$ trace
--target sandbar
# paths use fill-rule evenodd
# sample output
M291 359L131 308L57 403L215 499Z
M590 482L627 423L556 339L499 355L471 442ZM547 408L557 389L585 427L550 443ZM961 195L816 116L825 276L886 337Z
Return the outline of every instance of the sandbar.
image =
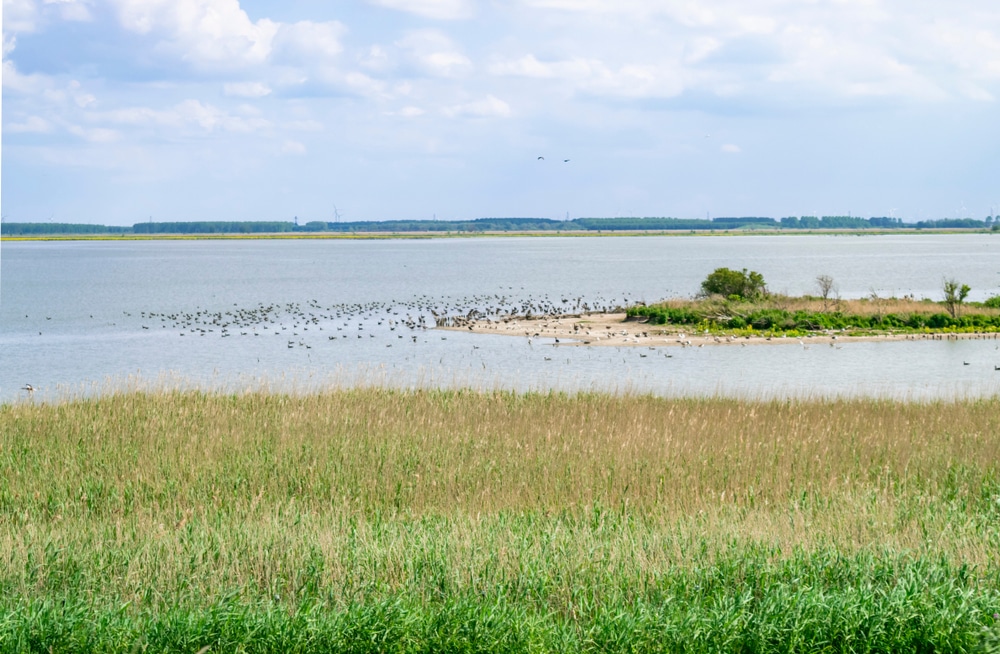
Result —
M496 320L483 319L471 320L456 318L453 323L437 327L444 330L513 336L561 346L598 346L701 347L767 345L795 345L801 347L821 346L836 347L851 342L942 340L1000 340L999 333L933 333L891 332L855 334L831 330L799 336L769 335L731 335L699 331L683 325L656 325L636 320L626 320L625 313L592 313L555 315L540 317L508 317Z

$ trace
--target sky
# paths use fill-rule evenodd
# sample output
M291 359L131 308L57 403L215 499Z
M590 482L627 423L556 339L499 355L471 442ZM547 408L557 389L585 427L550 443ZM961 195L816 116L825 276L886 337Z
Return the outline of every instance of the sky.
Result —
M125 225L152 220L354 220L652 216L680 217L840 215L891 216L912 220L995 215L1000 209L1000 4L993 0L280 0L3 0L2 155L0 209L7 222L73 222Z

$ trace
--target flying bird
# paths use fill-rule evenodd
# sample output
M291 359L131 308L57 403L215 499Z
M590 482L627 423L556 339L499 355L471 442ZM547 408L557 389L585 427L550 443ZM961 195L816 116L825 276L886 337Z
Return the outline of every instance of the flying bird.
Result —
M24 384L26 385L22 387L22 390L24 390L30 393L34 392L35 388L30 384Z
M570 159L564 159L563 162L565 163L570 162Z
M538 155L537 160L543 160L545 159L544 156L539 156Z

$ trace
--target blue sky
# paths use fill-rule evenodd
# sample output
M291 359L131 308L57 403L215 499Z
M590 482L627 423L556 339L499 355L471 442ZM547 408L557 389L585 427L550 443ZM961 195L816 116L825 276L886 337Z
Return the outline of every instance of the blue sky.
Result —
M497 216L677 216L892 215L906 219L983 216L1000 211L1000 4L987 0L360 0L349 2L298 0L3 0L2 211L6 221L90 222L125 226L147 220L334 220L457 219Z

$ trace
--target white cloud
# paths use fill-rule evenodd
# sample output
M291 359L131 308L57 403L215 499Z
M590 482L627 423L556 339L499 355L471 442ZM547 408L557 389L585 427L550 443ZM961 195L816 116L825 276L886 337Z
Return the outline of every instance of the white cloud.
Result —
M958 91L965 97L972 100L984 102L991 102L995 100L995 96L990 92L971 82L961 82L958 86Z
M566 32L590 37L561 39L556 50L548 46L549 71L535 71L538 77L565 78L553 63L579 62L584 52L587 60L600 60L617 73L625 64L645 69L657 78L640 84L656 95L671 95L670 88L698 89L721 95L765 97L770 101L811 99L820 102L839 97L853 100L892 98L923 101L964 98L985 100L994 97L1000 76L1000 39L997 35L1000 10L977 0L959 0L945 4L916 0L837 0L830 2L788 0L512 0L539 22L566 26ZM530 74L524 54L521 75ZM647 93L638 91L621 95L641 97ZM616 87L607 77L604 86Z
M54 107L63 107L70 101L76 108L83 109L95 108L98 103L96 96L84 89L81 83L76 80L65 82L47 75L37 74L24 75L17 70L12 61L6 59L3 63L3 88L7 91L14 92L24 97L32 99Z
M282 144L281 150L283 154L296 155L304 155L306 152L306 146L300 142L292 140L285 140Z
M111 0L117 7L120 21L125 28L136 33L162 37L161 48L195 65L214 67L235 67L262 63L270 53L271 45L279 26L266 18L252 22L237 0Z
M324 126L320 121L306 119L308 120L295 120L287 122L282 125L285 129L296 131L318 132L324 130Z
M73 101L78 107L83 109L93 107L97 105L97 98L92 94L83 90L82 84L76 80L71 80L67 86L68 91L72 96Z
M79 0L43 0L44 5L49 5L54 6L62 20L70 21L83 22L93 20L86 2Z
M373 4L414 14L430 18L442 20L456 20L470 17L473 13L471 1L467 0L368 0Z
M52 126L50 122L39 116L29 116L24 121L20 122L7 123L3 128L3 132L16 133L47 133L52 131Z
M42 93L52 88L53 82L48 76L37 74L23 74L18 71L12 61L8 60L4 60L2 64L2 85L4 89L17 92L26 95L34 95Z
M196 127L205 132L219 131L240 132L249 132L259 130L270 126L270 122L254 115L239 116L211 105L207 105L190 98L166 110L159 110L146 107L135 107L115 110L98 115L97 118L104 118L113 123L137 126L155 126L182 129Z
M545 62L540 61L532 54L527 54L520 58L512 61L501 61L493 64L490 68L490 72L496 75L505 75L547 79L584 80L606 72L607 68L603 63L597 60L578 57L566 60Z
M412 105L410 106L406 106L397 111L389 111L383 113L388 116L399 116L405 118L415 118L424 115L426 112L421 108Z
M829 94L850 97L864 96L875 97L908 97L929 100L943 99L947 95L930 77L873 44L838 38L824 29L790 26L781 33L785 47L793 52L794 56L773 68L767 78L772 83L804 85Z
M409 33L395 44L405 52L413 63L423 73L437 77L461 77L470 74L473 70L473 65L470 59L464 55L449 37L437 30L420 30Z
M513 61L499 62L489 68L493 74L568 81L576 90L597 95L632 98L653 97L672 97L682 92L684 87L681 75L669 65L654 65L626 64L614 70L600 60L577 58L561 61L543 62L530 54Z
M87 128L76 125L70 125L67 129L70 133L90 142L95 143L108 143L116 141L121 138L121 134L116 130L105 128Z
M5 43L7 33L32 32L36 29L40 16L34 0L3 0L2 7L4 35Z
M274 38L274 57L277 61L311 65L321 65L335 59L344 49L339 39L345 31L343 25L335 21L320 22L308 21L300 21L295 23L279 25Z
M490 118L505 118L510 117L512 112L508 103L492 95L488 95L485 99L467 103L451 106L444 109L444 114L449 117Z
M359 65L365 68L375 71L383 71L388 70L391 66L391 61L388 53L384 48L379 45L373 45L368 49L367 53L359 57Z
M232 97L257 98L265 97L272 92L271 88L266 84L261 82L240 82L236 83L228 83L224 84L224 95Z
M14 50L16 46L16 36L12 35L8 36L5 32L2 37L2 55L5 59L8 54Z

